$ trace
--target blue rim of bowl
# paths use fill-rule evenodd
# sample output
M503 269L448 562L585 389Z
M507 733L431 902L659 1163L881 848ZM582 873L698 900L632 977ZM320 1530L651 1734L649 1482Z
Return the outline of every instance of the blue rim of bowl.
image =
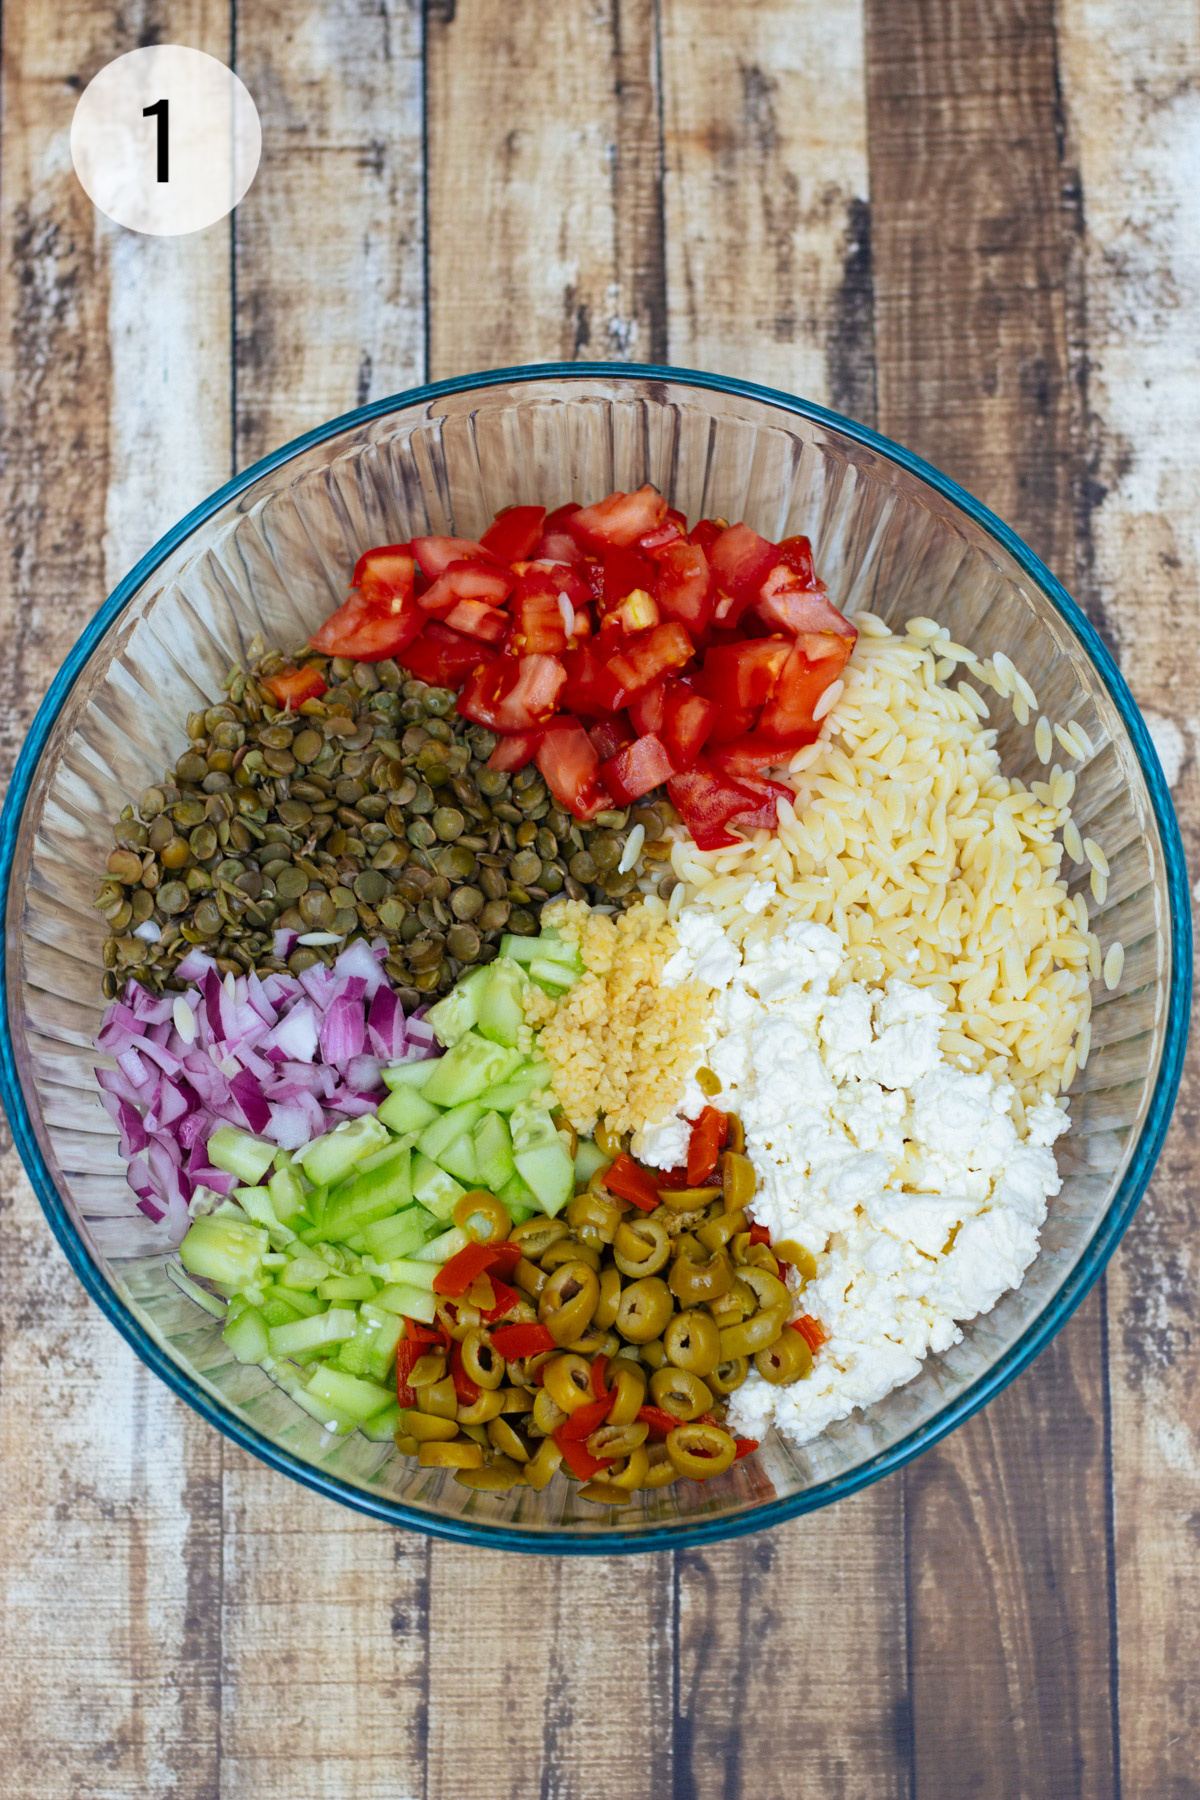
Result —
M204 501L161 538L108 597L66 658L34 719L17 764L0 819L0 1091L17 1147L52 1230L84 1288L138 1355L180 1398L242 1448L316 1492L390 1524L466 1544L544 1554L606 1554L686 1547L757 1532L847 1496L905 1465L975 1413L1021 1373L1068 1319L1099 1277L1142 1197L1163 1143L1179 1084L1184 1056L1191 985L1191 923L1186 867L1175 813L1154 747L1131 693L1097 632L1064 588L1020 538L968 492L932 466L869 428L813 403L764 386L699 371L626 363L565 363L497 369L420 386L349 412L297 438L245 470ZM747 398L829 427L907 470L959 508L1000 545L1050 600L1086 650L1123 721L1147 784L1166 861L1172 959L1166 1034L1152 1101L1128 1168L1099 1226L1071 1273L1043 1311L990 1369L938 1414L870 1461L796 1496L705 1523L624 1530L615 1525L585 1536L429 1515L332 1477L281 1448L230 1413L180 1367L120 1303L75 1231L39 1147L18 1076L8 1014L6 933L9 892L21 820L43 750L77 677L112 622L166 557L229 500L304 451L348 430L439 398L515 383L599 380L674 384Z

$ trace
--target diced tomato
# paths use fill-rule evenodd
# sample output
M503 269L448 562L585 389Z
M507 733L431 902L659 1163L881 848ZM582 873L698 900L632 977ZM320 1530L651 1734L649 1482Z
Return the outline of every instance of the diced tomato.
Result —
M828 1340L828 1336L818 1320L810 1315L804 1315L799 1319L790 1322L792 1327L802 1335L814 1354Z
M740 708L761 707L771 698L792 646L784 636L742 640L733 644L713 646L706 650L696 684L699 691L719 705L728 705Z
M692 659L693 645L687 632L678 622L672 621L655 626L645 637L627 645L624 650L609 659L607 667L613 691L613 705L623 705L628 695L635 694Z
M518 653L560 655L567 647L567 624L559 597L560 591L548 571L531 566L519 577L511 608L513 620L513 647Z
M465 599L457 602L445 616L446 626L493 645L500 645L509 634L512 623L509 613L499 608L475 600Z
M561 659L568 676L562 697L562 704L575 714L590 718L605 718L614 711L610 699L612 684L607 675L604 657L595 646L595 642L588 640L572 646Z
M605 788L620 805L628 804L665 782L675 771L665 747L655 734L651 733L642 736L603 764L600 772Z
M668 507L665 517L661 523L639 540L639 547L647 554L656 554L666 544L685 538L687 533L687 522L686 515L677 509Z
M574 1410L556 1432L556 1439L561 1432L560 1442L565 1441L582 1442L604 1423L612 1403L612 1395L605 1395Z
M667 681L664 679L631 698L628 707L629 716L637 735L660 731L664 722Z
M610 797L598 778L600 757L579 720L568 715L559 715L554 722L554 728L545 733L534 758L553 798L579 819L586 820L611 805Z
M514 772L532 761L542 737L542 731L538 729L502 736L488 760L486 767L507 772Z
M259 677L260 682L271 694L277 706L287 710L297 710L305 700L318 697L326 691L326 682L318 669L309 664L299 668L284 669L273 675Z
M777 558L797 575L805 586L810 588L822 586L816 579L810 539L802 534L782 539L777 547Z
M778 805L781 800L795 801L794 790L781 783L751 774L737 776L738 785L754 794L754 799L747 808L732 815L731 821L739 830L764 829L775 831L778 826Z
M828 633L856 640L856 630L832 604L821 590L805 585L792 569L781 562L771 568L762 585L753 606L754 613L771 629L784 631L794 637L807 633Z
M763 709L759 722L759 732L764 737L791 742L800 734L810 731L817 735L813 712L821 696L838 676L843 665L836 656L813 662L806 653L805 640L798 640L793 646L781 671L773 697Z
M445 618L458 601L466 599L482 603L494 608L503 606L517 582L511 571L484 560L463 560L449 564L421 596L419 604L430 615Z
M479 1397L480 1387L466 1372L463 1366L462 1347L461 1342L454 1340L450 1349L449 1370L458 1402L464 1406L471 1406Z
M606 550L602 559L602 596L605 609L611 610L636 591L651 592L655 581L654 565L633 548L614 547Z
M624 714L618 714L597 721L588 731L588 736L596 750L602 764L613 758L624 748L635 741L635 734L626 722Z
M718 1158L728 1136L728 1116L713 1106L705 1106L692 1126L687 1155L687 1178L689 1187L699 1187L708 1182L717 1167Z
M494 1348L507 1360L517 1360L555 1350L557 1345L547 1327L538 1323L519 1323L499 1327L492 1332L491 1339Z
M751 776L764 767L776 766L786 761L797 746L789 743L785 745L757 734L745 736L709 749L710 759L717 768L735 779ZM819 728L813 726L810 740L815 740Z
M454 562L481 560L494 563L497 559L480 543L462 538L447 536L429 536L412 539L412 550L417 562L430 581L436 581Z
M636 543L665 519L667 510L665 498L654 488L648 484L633 494L617 492L590 506L584 507L571 514L564 523L571 537L586 551L600 553L610 546L627 547Z
M703 518L687 534L687 542L701 546L707 556L713 545L727 527L709 518Z
M712 615L715 590L714 575L702 545L677 538L655 552L658 574L652 590L664 615L679 620L694 636L707 625Z
M545 723L552 715L566 682L566 672L561 661L551 656L535 654L521 657L502 656L470 676L459 695L457 710L461 715L494 731L507 732L527 731Z
M702 756L688 769L673 777L667 784L669 797L700 849L725 848L738 841L725 828L737 813L755 805L757 797L739 783L722 774Z
M609 616L619 621L622 631L630 636L658 625L662 621L658 603L646 589L635 589L615 608Z
M701 752L713 729L719 709L713 702L697 693L683 681L669 678L665 685L662 723L658 734L677 770L689 766Z
M724 596L717 604L714 616L719 624L736 624L743 611L754 602L763 581L776 558L775 547L742 522L727 528L713 543L709 552L709 560Z
M365 661L376 661L400 656L420 633L427 617L414 597L410 586L408 593L371 605L357 589L322 625L310 640L312 647L330 656L342 656Z
M682 1422L679 1418L662 1408L652 1405L643 1405L636 1415L638 1421L647 1425L650 1442L659 1443L665 1441L666 1436Z
M584 553L572 537L563 529L547 529L535 545L532 555L534 559L552 561L582 570L584 562Z
M456 689L477 670L494 660L495 652L485 644L451 629L439 621L431 619L406 648L378 654L391 654L412 676L433 686Z
M609 1191L644 1211L655 1211L660 1203L657 1187L652 1177L626 1153L622 1151L604 1173L603 1182Z
M502 510L480 540L482 547L503 562L508 563L528 558L541 537L546 517L546 507L518 505Z
M741 1460L756 1451L760 1446L760 1441L752 1438L738 1436L735 1440L735 1461Z
M351 579L351 586L359 589L368 605L379 607L397 598L405 597L412 592L415 570L415 562L411 544L376 546L365 552L357 561Z
M758 717L759 709L754 707L734 707L714 698L713 704L717 707L717 715L713 723L707 746L710 752L717 746L743 738L752 731Z
M559 1428L552 1434L562 1453L563 1460L579 1480L586 1482L612 1464L615 1459L598 1459L592 1456L582 1441L562 1437L563 1427Z

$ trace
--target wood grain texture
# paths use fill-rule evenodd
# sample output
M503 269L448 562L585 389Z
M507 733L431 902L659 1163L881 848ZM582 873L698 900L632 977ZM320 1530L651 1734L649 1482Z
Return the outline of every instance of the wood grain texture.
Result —
M1196 761L1200 684L1195 625L1200 564L1200 362L1195 329L1200 283L1195 254L1197 203L1195 148L1200 127L1200 25L1194 7L1175 4L1147 11L1126 0L1069 0L1059 10L1066 126L1085 197L1084 282L1087 335L1087 452L1093 556L1089 574L1120 650L1123 668L1149 720L1174 796L1192 869L1200 851L1200 791ZM1188 1800L1200 1794L1200 1427L1195 1388L1200 1217L1196 1164L1197 1077L1187 1067L1176 1117L1156 1178L1109 1270L1121 1762L1125 1793Z
M238 10L237 67L261 111L264 155L254 184L235 214L237 319L236 440L239 467L340 412L421 381L425 339L422 185L421 20L419 8L403 0L364 5L357 0L259 0Z
M1071 583L1075 549L1070 371L1067 346L1067 250L1063 240L1056 48L1049 0L934 0L916 7L868 0L868 100L880 426L986 499ZM907 1471L914 1786L924 1800L1023 1795L1107 1797L1114 1782L1102 1298L1094 1295L1034 1367L987 1410Z
M661 361L664 350L664 277L657 107L657 67L653 0L598 0L586 6L514 6L507 0L473 0L463 7L438 3L427 8L426 82L428 153L430 373L434 379L476 368L561 359Z
M871 422L875 411L872 341L870 211L867 194L867 142L861 14L857 0L833 8L816 0L755 0L733 7L718 0L662 0L664 154L670 357L672 363L746 377L804 395Z

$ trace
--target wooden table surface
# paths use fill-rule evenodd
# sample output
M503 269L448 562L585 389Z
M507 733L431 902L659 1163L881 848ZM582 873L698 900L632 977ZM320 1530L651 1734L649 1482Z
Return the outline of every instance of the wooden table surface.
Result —
M328 416L434 376L553 358L661 361L755 378L850 413L929 458L1009 520L1075 593L1114 649L1160 743L1190 848L1199 831L1197 577L1200 539L1200 14L1177 0L424 0L5 0L0 165L1 748L6 772L51 675L107 590L166 527L237 469ZM0 1791L6 1799L169 1800L798 1800L1196 1800L1200 1792L1200 1430L1194 1072L1151 1191L1099 1287L1032 1369L951 1439L855 1499L764 1535L699 1551L581 1562L473 1552L369 1523L271 1474L209 1429L148 1374L76 1285L6 1139L0 1219ZM191 44L237 66L262 112L265 155L232 225L177 239L135 237L95 213L72 173L67 137L77 94L111 57L150 41Z

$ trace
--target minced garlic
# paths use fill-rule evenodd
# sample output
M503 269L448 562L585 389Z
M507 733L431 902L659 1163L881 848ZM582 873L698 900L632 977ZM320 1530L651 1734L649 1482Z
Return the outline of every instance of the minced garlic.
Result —
M587 972L557 1004L533 988L526 1003L526 1020L539 1032L538 1049L551 1065L553 1090L572 1125L581 1133L590 1133L601 1116L617 1134L662 1121L676 1108L703 1044L712 1007L709 986L690 979L667 989L661 985L662 970L679 945L663 903L653 896L614 916L592 911L585 903L561 901L545 909L542 920L578 946Z

